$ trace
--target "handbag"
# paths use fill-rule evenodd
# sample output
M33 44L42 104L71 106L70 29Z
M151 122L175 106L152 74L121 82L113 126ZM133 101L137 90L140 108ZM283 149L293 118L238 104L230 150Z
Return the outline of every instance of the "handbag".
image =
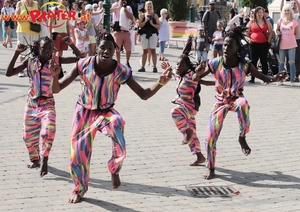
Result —
M41 25L36 23L29 22L30 24L30 30L36 32L38 32L38 34L41 30ZM28 15L29 15L29 13L25 3L24 4L24 5Z
M274 49L278 51L280 49L281 35L280 33L280 35L276 35L273 48Z

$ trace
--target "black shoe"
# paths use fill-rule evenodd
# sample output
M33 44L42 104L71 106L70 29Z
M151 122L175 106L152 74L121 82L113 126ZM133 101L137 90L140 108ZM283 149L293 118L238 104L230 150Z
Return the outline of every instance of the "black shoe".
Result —
M158 71L156 67L153 68L153 73L157 73Z
M139 69L138 72L145 72L145 68L143 67Z
M126 64L128 68L132 69L129 62L126 63Z
M252 79L248 81L250 82L249 83L255 84L254 83L256 82Z

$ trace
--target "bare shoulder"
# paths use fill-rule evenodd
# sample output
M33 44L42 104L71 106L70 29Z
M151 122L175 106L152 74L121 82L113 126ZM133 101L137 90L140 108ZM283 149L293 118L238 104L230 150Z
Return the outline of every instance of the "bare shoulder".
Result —
M22 1L18 1L16 5L16 7L21 7L22 5Z

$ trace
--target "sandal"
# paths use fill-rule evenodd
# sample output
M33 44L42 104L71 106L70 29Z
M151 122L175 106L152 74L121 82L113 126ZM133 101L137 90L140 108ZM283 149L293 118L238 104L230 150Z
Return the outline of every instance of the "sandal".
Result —
M6 48L7 48L7 44L5 43L1 44Z
M168 58L167 60L164 56L161 60L162 61L168 61Z

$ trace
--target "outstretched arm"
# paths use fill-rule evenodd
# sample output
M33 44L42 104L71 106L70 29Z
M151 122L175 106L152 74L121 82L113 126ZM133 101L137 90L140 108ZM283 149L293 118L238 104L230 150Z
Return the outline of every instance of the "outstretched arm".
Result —
M170 65L169 68L164 71L158 80L152 87L148 88L145 89L138 84L134 79L133 76L130 77L127 82L128 85L141 99L146 100L153 96L157 91L169 81L172 75L172 69Z
M215 85L215 81L209 81L200 79L199 82L200 84L208 86L214 86Z
M78 62L77 61L77 59L82 57L82 55L78 48L75 46L70 37L67 36L62 39L63 41L64 42L70 46L70 47L73 51L76 56L77 57L61 57L60 60L61 64L65 64Z
M60 80L59 79L59 74L61 70L61 68L59 64L57 64L53 59L50 64L50 69L53 76L53 79L51 85L53 94L54 93L58 93L63 89L69 85L78 75L77 68L77 64L75 64L71 72L70 72L66 75Z
M283 71L279 73L274 77L271 77L263 74L258 71L253 65L252 63L249 68L249 71L252 75L253 76L262 80L263 81L268 83L273 82L277 82L283 80L286 76L286 71Z

